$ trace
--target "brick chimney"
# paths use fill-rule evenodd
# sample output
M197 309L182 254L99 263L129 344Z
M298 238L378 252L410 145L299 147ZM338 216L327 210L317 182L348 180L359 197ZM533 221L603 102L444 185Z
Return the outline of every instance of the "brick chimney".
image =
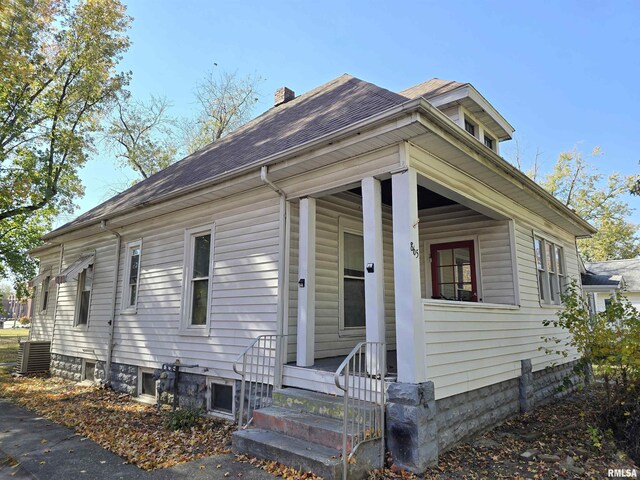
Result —
M286 87L281 87L276 90L275 95L274 102L274 106L277 106L286 103L291 100L295 99L295 92L290 89Z

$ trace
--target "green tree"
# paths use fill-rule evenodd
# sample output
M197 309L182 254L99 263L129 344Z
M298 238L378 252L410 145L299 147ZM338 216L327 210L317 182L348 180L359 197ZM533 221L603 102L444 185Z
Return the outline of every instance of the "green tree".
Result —
M175 121L168 115L169 101L165 98L152 97L146 103L133 100L130 96L123 96L118 102L113 115L104 133L104 138L110 150L114 152L119 160L121 165L130 167L143 178L147 178L151 175L165 168L175 161L178 150L174 129Z
M617 172L606 176L598 172L592 164L587 161L579 151L575 150L560 155L552 171L544 177L541 185L557 198L583 218L596 227L599 231L591 238L578 240L578 247L583 257L588 261L600 261L625 258L632 258L640 254L640 240L637 233L638 227L625 220L633 211L621 196L629 191L633 178L621 176ZM601 155L598 147L591 152L594 157Z
M120 0L10 0L0 4L0 177L0 272L4 277L10 271L17 283L33 273L34 267L25 253L38 243L44 228L48 228L54 215L61 212L71 212L74 208L74 199L84 193L77 173L93 150L93 136L104 113L116 96L128 82L129 74L116 72L116 65L130 44L126 33L130 21Z
M241 76L236 73L230 73L224 72L218 75L211 70L197 86L195 94L199 110L195 118L185 120L182 125L186 153L190 154L216 141L225 135L233 131L251 119L254 108L259 99L259 86L263 79L258 76Z

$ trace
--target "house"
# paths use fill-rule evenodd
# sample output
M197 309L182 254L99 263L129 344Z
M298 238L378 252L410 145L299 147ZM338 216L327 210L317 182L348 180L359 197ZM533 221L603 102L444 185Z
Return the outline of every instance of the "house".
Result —
M582 275L583 290L587 297L591 309L595 312L604 311L611 298L618 292L622 293L636 309L640 310L640 258L626 259L585 263L585 271Z
M45 236L33 255L40 259L41 273L34 279L37 305L31 339L52 341L52 371L58 376L105 381L115 388L155 401L155 370L170 371L163 385L176 390L180 404L199 403L215 414L227 415L250 427L235 434L234 448L310 468L326 477L340 477L340 448L375 464L385 443L398 465L418 473L437 460L438 454L462 439L554 395L564 373L570 372L576 357L556 358L540 352L542 334L567 335L541 323L558 312L563 284L579 275L575 239L593 234L595 229L498 155L501 142L511 139L513 127L471 84L435 79L396 93L346 74L298 97L286 87L277 91L274 107L230 135L128 189Z

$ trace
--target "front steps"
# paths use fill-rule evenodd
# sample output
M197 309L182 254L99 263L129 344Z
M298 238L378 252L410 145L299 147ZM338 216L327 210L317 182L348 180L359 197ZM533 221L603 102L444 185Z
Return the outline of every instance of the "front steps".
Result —
M251 428L233 433L233 447L236 452L251 455L263 459L274 460L302 471L310 471L328 480L342 479L342 459L343 399L340 397L292 388L273 391L273 406L256 410ZM380 439L360 444L354 458L356 462L350 464L349 479L363 478L368 470L381 467L380 450ZM347 450L351 449L351 436L347 441Z

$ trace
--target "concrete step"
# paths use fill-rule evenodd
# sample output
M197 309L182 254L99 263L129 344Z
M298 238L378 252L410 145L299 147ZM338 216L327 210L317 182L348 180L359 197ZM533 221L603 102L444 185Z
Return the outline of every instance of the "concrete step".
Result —
M258 428L253 428L238 431L233 434L233 450L238 453L251 455L266 460L275 460L281 463L295 468L304 472L311 472L328 480L342 479L342 462L339 450L288 436L281 433Z
M269 407L254 411L253 423L254 427L283 433L289 436L333 448L342 451L342 439L343 421L333 418L305 412L301 412L279 407ZM352 437L350 434L347 438L347 451L351 451Z
M342 420L344 411L343 397L294 388L284 388L282 389L274 390L272 396L273 402L273 406L285 408L289 409L293 411L304 412ZM375 409L379 407L367 402L361 402L362 412L366 415L372 415Z

